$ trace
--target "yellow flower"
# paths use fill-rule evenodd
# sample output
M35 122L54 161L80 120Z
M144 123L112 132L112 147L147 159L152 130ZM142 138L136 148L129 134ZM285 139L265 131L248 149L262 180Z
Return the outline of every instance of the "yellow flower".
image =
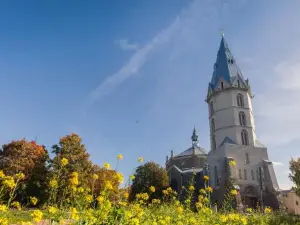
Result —
M209 176L206 175L203 177L205 181L208 181L209 180Z
M246 212L248 213L252 213L253 211L253 209L251 208L246 208Z
M9 176L6 176L3 181L3 185L8 187L9 189L13 189L16 185L15 181L14 181L13 177Z
M105 198L102 196L98 196L96 200L99 202L97 203L101 203L100 204L104 202Z
M69 180L70 184L75 186L78 185L79 181L78 180L78 173L77 172L73 172L71 175L70 179Z
M37 204L38 200L36 197L30 197L30 202L33 203L31 204L35 206Z
M40 210L33 210L31 214L30 214L33 219L34 222L40 222L42 220L43 214Z
M124 192L123 194L124 198L128 199L127 198L129 197L129 193L128 192Z
M163 190L162 192L165 196L166 194L167 196L168 192L167 190Z
M238 194L237 190L234 189L230 191L230 193L232 196L236 196Z
M0 218L0 224L3 225L8 225L8 219L6 218Z
M233 160L229 162L230 167L231 166L235 166L236 164L237 163Z
M123 159L123 155L122 154L118 154L117 157L118 160L122 160Z
M105 186L105 188L109 190L113 190L113 187L110 181L106 181Z
M84 188L82 187L80 187L76 190L80 193L83 193L84 192Z
M212 193L213 191L213 190L209 185L206 189L206 191Z
M108 163L104 163L104 168L106 169L110 169L110 164Z
M12 202L11 206L15 208L20 211L21 210L21 206L19 202L17 201L13 201L15 202Z
M7 206L5 205L0 205L0 212L6 212L7 210Z
M138 160L139 163L142 163L144 161L143 157L139 157Z
M206 193L205 189L200 189L200 193L202 194L206 194Z
M57 188L58 185L57 180L53 179L51 179L49 183L49 186L52 188Z
M180 215L183 211L183 208L180 206L178 208L177 206L177 211Z
M79 216L76 208L72 207L70 208L71 218L71 219L76 220L80 219L79 218Z
M129 176L130 180L134 180L135 178L135 176L133 175L131 175Z
M192 185L190 185L189 188L190 191L194 191L195 189L196 188Z
M127 207L127 202L122 202L121 200L118 204L121 206L125 207L126 205Z
M57 208L52 206L51 205L48 209L48 212L51 214L55 214L57 212Z
M91 203L93 199L92 195L86 195L85 198L86 201L90 203L90 201Z
M265 213L271 213L272 211L273 210L269 207L266 207L264 210Z
M67 165L69 162L67 158L62 158L61 160L61 164L63 167Z
M0 171L0 178L4 178L5 176L4 172L1 170Z
M160 199L152 199L152 204L160 204L161 203Z
M97 174L93 174L93 180L97 180L99 177Z
M149 188L150 192L154 193L155 191L155 187L154 186L150 186Z
M124 182L124 178L122 173L117 173L116 176L119 183L123 183Z
M22 173L17 173L15 176L17 180L20 180L24 179L25 175Z

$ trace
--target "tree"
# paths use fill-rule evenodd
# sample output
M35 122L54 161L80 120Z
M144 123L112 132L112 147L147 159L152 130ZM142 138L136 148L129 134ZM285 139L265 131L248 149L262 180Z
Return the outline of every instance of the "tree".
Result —
M290 168L291 174L289 176L291 180L292 180L295 185L294 189L299 197L300 195L300 158L293 159L293 157L290 161Z
M9 143L2 146L2 150L0 152L0 170L3 170L6 175L12 176L15 174L20 172L24 174L25 176L22 187L19 192L17 196L18 200L24 201L26 197L30 196L34 196L38 198L41 203L46 199L46 194L45 190L47 173L48 171L46 165L48 158L49 160L48 153L44 146L38 144L34 141L27 141L24 139L21 140L13 141Z
M119 189L118 189L123 177L122 174L118 173L114 170L107 169L103 168L101 168L97 165L93 165L92 171L89 181L90 179L90 185L89 185L93 191L94 196L98 196L101 192L105 190L106 182L110 182L113 188L109 191L110 197L109 195L110 200L111 200L115 201L118 196ZM97 179L94 178L95 174L97 177Z
M60 163L63 158L68 159L68 164L64 168L62 172L62 178L65 178L73 172L77 172L79 176L79 182L84 185L88 183L87 178L90 173L92 169L92 163L89 159L89 155L86 150L84 144L82 144L82 140L79 135L72 133L74 134L67 135L61 138L58 145L54 145L52 153L56 154L54 158L51 162L51 168L54 173L60 168Z
M148 162L143 165L139 166L136 170L134 179L131 187L130 200L134 199L136 194L145 192L149 193L149 190L150 186L151 186L155 187L155 193L152 193L151 196L153 198L160 198L162 195L162 190L168 186L168 176L166 170L157 164L153 162Z
M65 136L61 138L58 144L53 146L53 151L52 151L55 155L51 161L50 166L51 173L49 177L49 189L48 187L50 197L49 201L54 204L65 204L67 198L74 194L73 188L81 187L85 188L89 187L89 178L91 174L92 170L92 163L89 159L89 155L79 135L73 133ZM71 181L72 177L74 178L73 182Z

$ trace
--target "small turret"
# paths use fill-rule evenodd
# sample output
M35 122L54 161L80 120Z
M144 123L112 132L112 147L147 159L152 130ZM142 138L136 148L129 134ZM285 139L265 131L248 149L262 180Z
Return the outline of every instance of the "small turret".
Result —
M192 142L192 147L194 148L198 146L198 136L196 130L196 129L194 126L192 137L191 136Z

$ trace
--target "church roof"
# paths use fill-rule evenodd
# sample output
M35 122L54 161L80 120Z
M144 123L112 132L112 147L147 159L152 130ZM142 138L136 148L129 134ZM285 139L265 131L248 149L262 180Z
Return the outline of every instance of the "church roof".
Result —
M191 147L179 154L178 154L175 156L173 157L177 157L190 156L194 154L194 150L195 151L195 155L200 155L207 154L205 150L205 149L202 148L198 146L194 146L196 147Z
M214 65L214 69L211 81L209 84L209 92L212 91L212 92L216 90L219 84L219 80L222 79L228 84L226 85L232 86L238 79L240 84L240 85L246 88L249 86L248 81L249 80L245 80L243 76L241 71L237 65L235 60L225 40L224 35L222 35L220 46L217 54L217 58L215 63Z

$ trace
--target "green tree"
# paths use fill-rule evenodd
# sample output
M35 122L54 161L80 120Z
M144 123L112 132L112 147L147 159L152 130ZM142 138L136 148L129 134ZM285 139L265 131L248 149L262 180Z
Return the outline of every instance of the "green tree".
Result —
M291 180L292 180L295 185L294 188L298 196L300 196L300 158L293 159L293 157L290 161L290 170L291 172L289 176Z
M162 190L166 188L169 185L168 180L168 176L166 170L157 164L153 162L148 162L138 167L137 167L134 177L135 175L131 188L130 196L130 200L134 199L136 194L146 192L150 193L149 192L149 188L150 186L154 186L156 190L155 193L151 193L151 198L160 198L162 195Z
M17 196L17 200L24 202L28 196L34 196L38 198L40 203L46 200L46 180L48 172L46 165L49 158L48 153L45 147L41 145L39 145L34 141L27 141L24 139L21 140L13 141L9 143L2 146L2 150L0 152L0 170L3 170L6 175L12 176L17 173L23 173L25 176L20 189L18 191Z

